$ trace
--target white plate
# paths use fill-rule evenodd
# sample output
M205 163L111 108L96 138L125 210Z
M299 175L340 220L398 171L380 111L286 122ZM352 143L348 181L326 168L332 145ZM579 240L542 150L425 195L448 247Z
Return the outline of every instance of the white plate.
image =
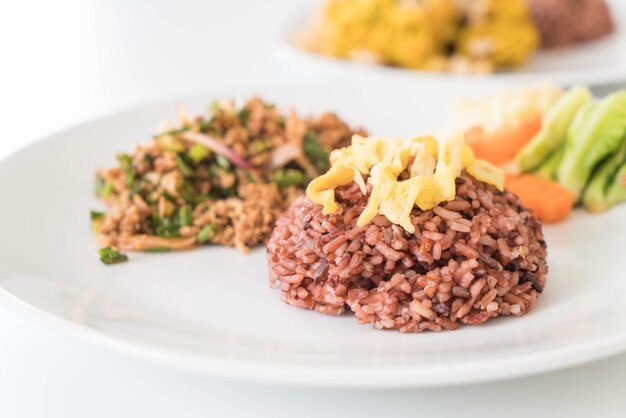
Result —
M451 79L461 79L475 83L510 82L536 82L550 80L567 85L579 83L597 86L626 82L626 5L626 0L611 0L607 2L611 8L616 28L611 35L597 40L564 48L539 50L525 65L508 72L499 72L487 75L451 74L412 70L360 63L352 61L341 60L306 51L295 46L292 41L293 35L298 30L306 26L319 3L306 7L302 14L295 17L285 32L276 50L277 57L296 73L335 75L355 74L370 75L383 78L405 78L409 80L422 80L432 83L446 83Z
M212 247L176 254L131 254L131 262L107 267L100 263L89 225L89 210L101 207L92 194L92 177L97 166L114 163L114 155L149 139L157 120L174 114L173 101L114 114L49 137L0 162L0 301L62 330L153 362L215 376L283 384L357 387L430 386L466 383L526 375L569 366L616 353L626 348L626 282L622 263L626 246L626 204L599 216L576 212L570 221L546 229L550 269L547 287L535 309L526 317L497 319L479 327L465 327L453 332L402 335L398 333L375 331L369 326L357 324L353 316L332 317L290 307L280 302L278 290L268 287L265 251L261 248L245 256L232 249ZM295 105L304 112L318 112L332 108L354 123L363 123L376 134L417 134L437 125L443 116L446 99L432 91L409 95L402 101L390 90L339 81L312 84L241 87L212 92L199 99L185 100L191 110L201 110L214 98L260 94L281 104Z

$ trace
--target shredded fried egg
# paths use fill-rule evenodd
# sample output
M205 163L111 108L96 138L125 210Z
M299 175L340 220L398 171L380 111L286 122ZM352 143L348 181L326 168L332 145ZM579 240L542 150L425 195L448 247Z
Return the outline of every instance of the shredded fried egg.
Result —
M503 190L504 174L500 169L483 160L476 159L470 148L464 144L462 136L455 136L439 141L429 136L406 138L364 137L354 134L351 146L333 151L330 156L331 166L329 171L313 180L309 185L306 193L308 198L315 203L323 206L323 214L336 213L340 208L335 199L334 189L354 182L358 184L363 194L367 193L367 181L371 186L371 193L367 204L357 222L357 226L367 225L376 215L383 215L391 222L401 226L411 234L416 229L409 218L414 205L423 210L428 210L442 202L453 200L456 194L456 179L464 168L474 178ZM400 179L402 172L407 172L409 176Z

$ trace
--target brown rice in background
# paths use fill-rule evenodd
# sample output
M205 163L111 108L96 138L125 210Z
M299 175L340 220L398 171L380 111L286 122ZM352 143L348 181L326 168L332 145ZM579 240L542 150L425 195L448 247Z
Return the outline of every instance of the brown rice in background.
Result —
M614 30L614 23L608 6L604 0L524 0L527 4L534 21L541 35L542 45L546 47L561 47L581 42L597 39L609 34Z
M352 310L360 323L371 323L377 329L396 329L402 332L418 332L428 330L457 329L460 323L474 325L498 316L521 316L528 312L535 304L546 283L546 247L539 222L520 203L518 197L507 191L501 192L464 174L457 179L456 199L424 212L414 207L412 219L417 231L411 235L379 214L369 225L357 227L356 222L368 199L355 184L336 189L336 198L342 208L337 214L323 215L322 208L304 197L299 197L278 220L268 245L270 284L281 288L282 301L297 307L315 310L325 314L339 315L347 308Z

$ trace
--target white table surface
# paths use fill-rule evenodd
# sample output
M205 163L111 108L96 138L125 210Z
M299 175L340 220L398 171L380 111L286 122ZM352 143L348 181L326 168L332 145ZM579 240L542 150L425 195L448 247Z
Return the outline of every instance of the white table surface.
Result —
M295 76L293 69L273 61L273 45L287 20L302 7L302 2L285 0L174 1L114 1L3 2L0 6L0 113L1 117L0 158L49 133L104 113L155 99L172 98L210 90L213 85ZM270 416L274 417L353 416L419 416L454 417L458 416L507 417L529 416L626 417L626 354L560 372L510 381L450 388L369 392L305 390L238 384L184 374L135 361L56 333L0 307L0 417L129 417Z

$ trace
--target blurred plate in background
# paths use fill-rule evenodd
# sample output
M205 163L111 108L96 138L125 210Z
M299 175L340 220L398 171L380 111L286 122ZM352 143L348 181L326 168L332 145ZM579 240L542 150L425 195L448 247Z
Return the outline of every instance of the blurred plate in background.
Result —
M580 83L592 86L600 86L626 82L626 1L614 0L607 2L610 6L615 24L615 29L613 33L601 39L557 49L540 49L531 57L526 65L507 72L498 72L490 74L460 74L431 72L397 68L338 59L307 51L295 46L293 40L294 34L308 24L321 2L309 2L286 28L276 50L276 57L295 74L307 75L369 75L382 78L403 78L409 80L421 80L433 83L439 83L442 87L452 79L458 79L473 83L485 84L495 82L524 82L531 83L551 81L564 85L570 85Z

